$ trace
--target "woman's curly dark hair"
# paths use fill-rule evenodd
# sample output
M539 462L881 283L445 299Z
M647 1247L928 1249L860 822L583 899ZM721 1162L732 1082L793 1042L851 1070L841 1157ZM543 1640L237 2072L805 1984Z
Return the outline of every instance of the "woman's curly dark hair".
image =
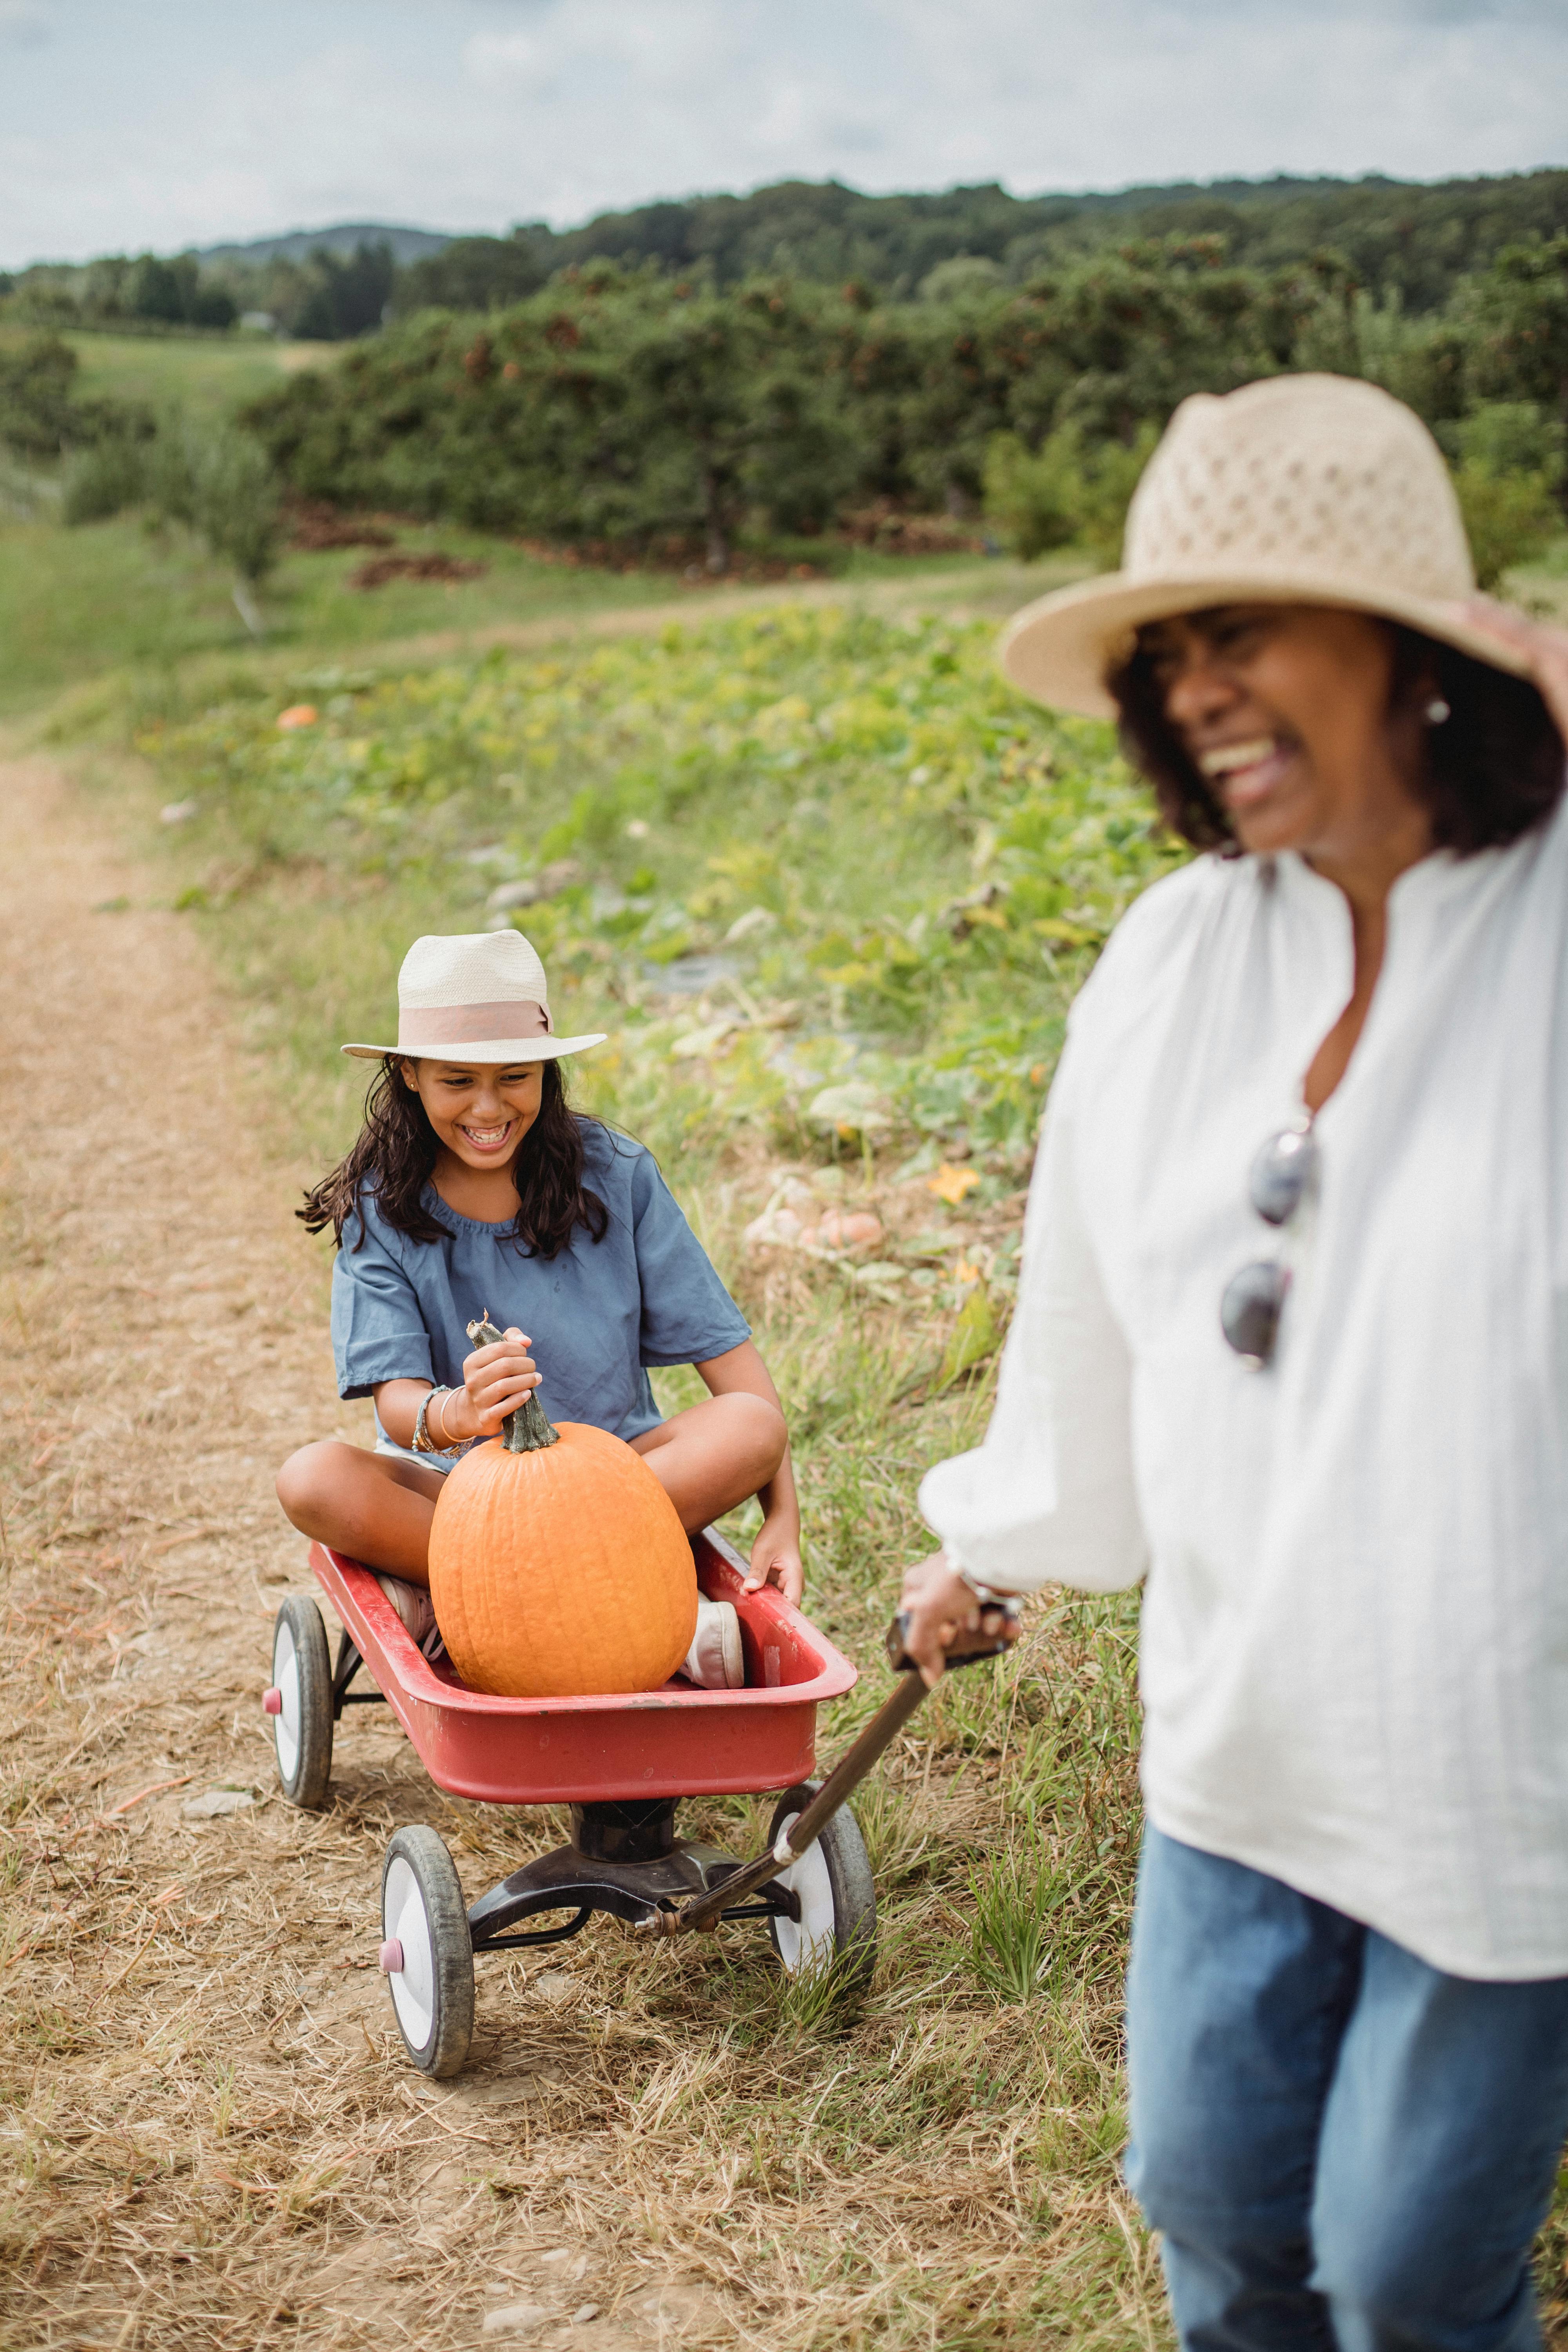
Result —
M369 1186L384 1221L416 1242L437 1242L446 1232L420 1197L434 1172L439 1144L419 1096L401 1078L398 1055L384 1057L366 1094L363 1129L349 1154L305 1195L305 1205L295 1213L312 1234L331 1226L340 1248L346 1223L357 1214L362 1193ZM595 1243L603 1239L610 1220L604 1202L583 1183L584 1154L582 1123L569 1106L558 1062L543 1063L541 1107L520 1148L512 1171L521 1207L510 1234L522 1253L550 1260L569 1245L575 1228L583 1226ZM353 1247L363 1245L363 1227Z
M1531 683L1401 625L1386 623L1395 648L1390 709L1437 693L1449 705L1450 718L1426 730L1427 754L1418 789L1432 818L1434 845L1465 856L1513 842L1548 814L1563 794L1568 753L1540 693ZM1196 766L1166 713L1152 652L1141 631L1131 656L1110 670L1105 682L1119 709L1119 734L1126 757L1149 781L1166 824L1196 848L1237 855L1238 845L1223 803Z

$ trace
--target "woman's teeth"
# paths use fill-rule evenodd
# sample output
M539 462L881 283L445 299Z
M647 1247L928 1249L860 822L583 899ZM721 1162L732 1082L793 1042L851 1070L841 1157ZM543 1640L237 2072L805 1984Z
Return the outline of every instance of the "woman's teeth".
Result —
M482 1129L464 1124L460 1130L474 1147L482 1150L492 1149L503 1141L509 1133L511 1121L498 1127Z
M1258 764L1279 748L1277 738L1267 736L1217 747L1200 755L1197 763L1205 777L1216 778Z

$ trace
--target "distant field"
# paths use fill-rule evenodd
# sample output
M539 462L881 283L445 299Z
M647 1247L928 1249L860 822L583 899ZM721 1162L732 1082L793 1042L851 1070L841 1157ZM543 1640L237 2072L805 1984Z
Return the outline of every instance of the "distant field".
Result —
M176 401L196 415L223 414L269 388L280 375L302 365L331 365L336 347L316 343L290 344L249 338L121 336L68 332L64 338L77 352L81 366L78 382L84 394L134 399L158 407ZM0 330L0 341L19 341L38 330L7 326Z
M18 710L106 670L132 664L172 665L198 655L247 651L250 645L231 601L232 577L185 531L155 532L137 515L67 530L55 520L52 501L41 502L31 520L6 519L0 495L0 713ZM306 648L324 658L390 640L494 631L512 625L687 599L700 611L713 592L689 589L671 572L616 572L544 563L506 541L437 525L398 525L397 550L414 555L439 551L485 564L481 577L459 583L397 581L367 592L348 583L371 550L289 554L260 594L270 650ZM943 602L959 597L967 609L1004 614L1062 574L976 557L907 559L857 555L845 585L942 583Z

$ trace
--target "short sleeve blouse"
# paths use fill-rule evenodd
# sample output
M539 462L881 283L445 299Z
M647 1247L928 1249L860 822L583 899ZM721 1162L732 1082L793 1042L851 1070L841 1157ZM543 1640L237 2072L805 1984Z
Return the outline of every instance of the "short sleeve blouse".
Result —
M599 1243L579 1226L567 1247L550 1261L527 1253L514 1241L512 1223L489 1224L459 1215L427 1185L423 1203L443 1230L439 1241L417 1242L387 1224L369 1192L345 1228L332 1278L331 1329L340 1395L364 1398L383 1381L406 1377L458 1386L471 1346L466 1326L486 1315L500 1328L517 1327L529 1335L542 1376L541 1401L552 1419L589 1423L629 1440L659 1423L647 1368L702 1362L741 1345L751 1332L646 1148L585 1118L584 1182L605 1204L610 1223Z

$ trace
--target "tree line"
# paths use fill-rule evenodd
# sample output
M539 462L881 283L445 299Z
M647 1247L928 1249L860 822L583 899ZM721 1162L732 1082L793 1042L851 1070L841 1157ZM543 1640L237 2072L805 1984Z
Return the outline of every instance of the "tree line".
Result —
M733 287L602 262L564 271L527 299L485 315L430 309L349 350L332 368L295 373L246 413L282 477L304 495L561 539L646 545L661 533L697 541L719 571L743 533L818 536L867 501L992 517L1026 554L1076 538L1111 546L1145 449L1181 398L1287 369L1324 368L1380 381L1427 419L1459 470L1479 530L1554 529L1568 416L1568 233L1507 248L1425 316L1369 297L1342 257L1325 253L1269 271L1237 264L1215 236L1122 245L1015 287L967 284L942 300L889 301L856 281L838 289L768 277Z
M1419 185L1373 175L1355 182L1295 179L1137 188L1110 194L1017 198L993 183L935 193L868 196L837 183L783 183L743 196L722 194L648 205L558 232L541 221L521 224L507 236L464 236L399 268L390 244L361 237L353 249L247 257L243 254L111 257L79 267L41 266L0 279L0 314L31 325L224 329L245 312L265 317L291 337L345 341L430 306L468 311L506 308L536 293L562 271L608 259L629 270L650 265L674 278L695 274L722 291L763 276L829 285L858 281L889 300L948 300L960 291L1021 286L1093 255L1128 243L1220 237L1234 264L1272 272L1330 248L1373 299L1420 316L1444 307L1463 278L1488 268L1507 247L1568 230L1568 171L1544 172Z

